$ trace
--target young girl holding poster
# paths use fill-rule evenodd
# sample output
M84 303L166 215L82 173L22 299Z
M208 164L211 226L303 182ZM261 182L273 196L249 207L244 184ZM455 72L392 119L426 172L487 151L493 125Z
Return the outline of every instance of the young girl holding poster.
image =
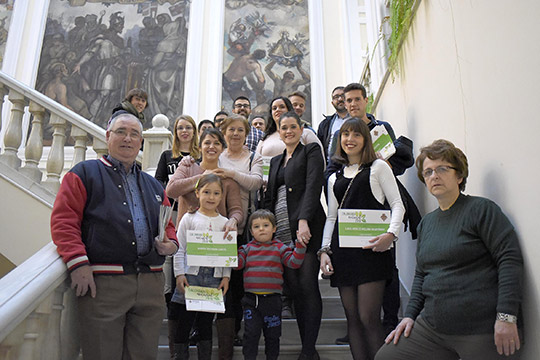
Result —
M215 313L187 311L184 298L185 288L192 285L222 289L224 294L228 291L231 267L215 267L189 266L187 262L187 234L189 230L214 231L224 231L228 219L218 213L217 208L221 201L223 190L221 179L215 174L202 175L195 187L200 206L197 211L188 213L183 216L180 222L177 233L179 240L180 247L174 258L174 270L177 286L171 301L179 304L181 321L176 335L174 347L175 359L187 359L189 351L189 334L196 316L199 317L197 321L200 340L197 344L198 359L211 359L212 349L212 321Z
M397 238L404 213L404 209L392 170L386 162L377 158L373 148L370 132L367 126L363 121L354 118L345 122L340 129L338 147L333 159L345 165L343 169L331 175L328 181L328 214L323 235L323 245L319 251L321 269L326 276L331 275L331 287L338 287L345 311L351 351L354 359L373 359L377 351L383 343L384 335L380 319L380 313L386 281L392 278L393 260L389 250ZM387 232L375 237L369 241L369 245L362 247L340 247L339 236L338 209L377 210L391 210L390 225Z

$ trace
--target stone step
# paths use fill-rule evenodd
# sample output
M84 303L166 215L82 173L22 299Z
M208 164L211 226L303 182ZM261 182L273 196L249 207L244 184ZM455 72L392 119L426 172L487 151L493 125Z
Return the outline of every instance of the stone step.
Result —
M346 335L346 321L338 290L330 287L330 280L320 279L319 284L323 305L322 321L317 343L317 349L322 360L347 360L352 359L348 345L335 345L335 338ZM297 325L295 319L283 319L282 328L282 335L280 339L280 354L279 359L290 360L297 360L301 350L301 343ZM158 360L169 359L167 320L165 318L161 330L159 346L159 353ZM217 359L217 332L214 325L213 332L213 359ZM265 359L264 350L264 338L261 333L258 359ZM242 347L235 347L234 359L243 359L242 351ZM190 358L195 359L197 358L196 346L190 347Z
M343 318L328 319L322 318L317 344L324 345L334 345L336 337L343 337L346 333L346 320ZM299 334L297 324L295 319L284 319L282 322L282 328L281 345L297 345L301 343ZM168 333L167 320L164 320L164 325L162 326L159 341L160 345L168 345ZM214 324L213 331L213 338L214 344L217 344L217 331ZM262 333L260 343L264 344ZM242 328L240 331L240 337L243 332Z
M317 345L317 349L321 360L351 360L352 356L348 345ZM301 351L301 346L297 345L281 345L279 359L282 360L297 360ZM168 360L170 354L167 346L159 345L157 360ZM243 359L242 351L242 347L235 347L233 358L238 360ZM197 351L195 346L190 346L190 359L197 359ZM262 360L266 359L264 352L264 346L259 346L258 360ZM217 347L215 345L212 354L212 359L218 359Z

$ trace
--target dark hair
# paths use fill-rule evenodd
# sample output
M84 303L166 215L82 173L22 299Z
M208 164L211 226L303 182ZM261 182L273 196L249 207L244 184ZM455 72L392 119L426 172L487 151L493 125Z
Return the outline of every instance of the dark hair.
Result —
M273 227L276 227L276 220L275 216L271 211L264 209L259 209L254 212L253 212L249 218L248 223L248 228L251 233L251 229L253 221L257 219L265 219L270 221Z
M228 116L228 113L222 110L222 111L217 112L214 117L213 119L215 124L216 119L219 115L223 115Z
M332 94L337 90L344 90L344 87L342 86L338 86L334 88L331 93Z
M339 134L337 140L338 144L337 144L335 153L332 158L332 160L342 164L349 165L349 160L347 155L341 145L341 137L345 131L360 133L363 138L363 148L360 155L360 164L368 164L377 159L373 146L370 131L367 125L361 120L357 118L353 118L344 122L339 131Z
M277 125L273 118L272 113L272 105L275 101L279 100L283 100L287 108L287 112L294 111L292 104L288 98L283 96L279 96L275 98L270 102L270 104L269 115L267 127L265 134L262 139L263 140L264 140L275 132L277 131Z
M197 182L195 186L195 190L199 190L203 188L205 186L212 183L218 183L223 191L223 186L221 178L218 175L211 173L203 175L202 176Z
M307 97L306 94L301 91L296 91L288 95L288 99L289 98L293 96L296 96L301 97L305 102Z
M223 134L216 128L208 128L200 135L199 144L202 148L202 144L205 138L210 135L216 137L222 145L224 149L225 147L226 149L226 143Z
M132 102L131 101L134 96L137 96L145 99L147 103L146 104L145 108L148 107L148 96L147 92L142 89L138 88L136 88L129 90L129 91L124 99L124 101Z
M250 99L245 96L238 96L233 102L233 108L234 106L238 100L244 100L248 101L248 102L251 108L251 104Z
M197 128L199 132L201 128L204 124L211 124L211 125L214 129L215 125L214 122L210 120L206 119L203 120L199 123Z
M432 160L443 160L449 162L454 167L458 177L462 179L462 181L459 185L460 191L464 191L466 186L466 181L469 173L468 168L468 161L466 155L450 141L442 139L433 141L433 143L420 149L420 153L416 159L417 175L421 182L425 184L425 180L422 173L423 171L423 164L426 157Z
M345 94L350 91L357 90L361 90L363 97L366 98L367 96L367 92L364 86L358 83L350 83L343 89L344 93Z
M298 115L293 111L289 111L287 112L282 114L279 119L279 124L280 124L282 119L287 118L294 118L300 127L304 126L303 125L302 121Z

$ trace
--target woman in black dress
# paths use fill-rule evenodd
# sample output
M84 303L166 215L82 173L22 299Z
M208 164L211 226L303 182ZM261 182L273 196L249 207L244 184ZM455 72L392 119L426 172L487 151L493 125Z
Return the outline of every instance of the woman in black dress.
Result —
M295 239L307 245L307 251L301 269L285 269L285 280L289 285L292 292L299 330L302 342L302 351L299 359L319 359L318 354L315 349L315 344L317 339L320 326L322 312L322 302L318 284L318 263L316 252L320 247L325 214L320 201L320 197L323 183L324 160L322 155L320 146L316 143L301 145L300 140L303 130L303 126L299 117L292 111L281 115L278 128L279 134L286 148L282 154L272 158L269 173L269 178L263 204L265 208L275 213L277 222L276 238L285 243L294 241Z
M345 165L343 169L331 175L328 181L328 217L324 228L323 245L319 251L321 269L325 275L331 275L331 286L339 289L341 300L345 310L350 347L354 359L372 359L383 342L384 334L380 319L380 312L386 280L392 279L393 259L389 250L397 238L404 213L404 209L396 182L391 169L385 161L378 159L374 151L368 126L362 121L355 118L345 121L340 130L338 147L333 159ZM340 247L337 221L338 209L356 209L391 210L391 220L388 232L373 238L368 246L361 247Z

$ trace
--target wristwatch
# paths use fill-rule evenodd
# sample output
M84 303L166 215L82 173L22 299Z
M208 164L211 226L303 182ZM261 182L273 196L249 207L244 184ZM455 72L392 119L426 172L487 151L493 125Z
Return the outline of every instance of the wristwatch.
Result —
M517 316L498 312L496 316L496 320L498 320L504 322L515 324L517 324Z

